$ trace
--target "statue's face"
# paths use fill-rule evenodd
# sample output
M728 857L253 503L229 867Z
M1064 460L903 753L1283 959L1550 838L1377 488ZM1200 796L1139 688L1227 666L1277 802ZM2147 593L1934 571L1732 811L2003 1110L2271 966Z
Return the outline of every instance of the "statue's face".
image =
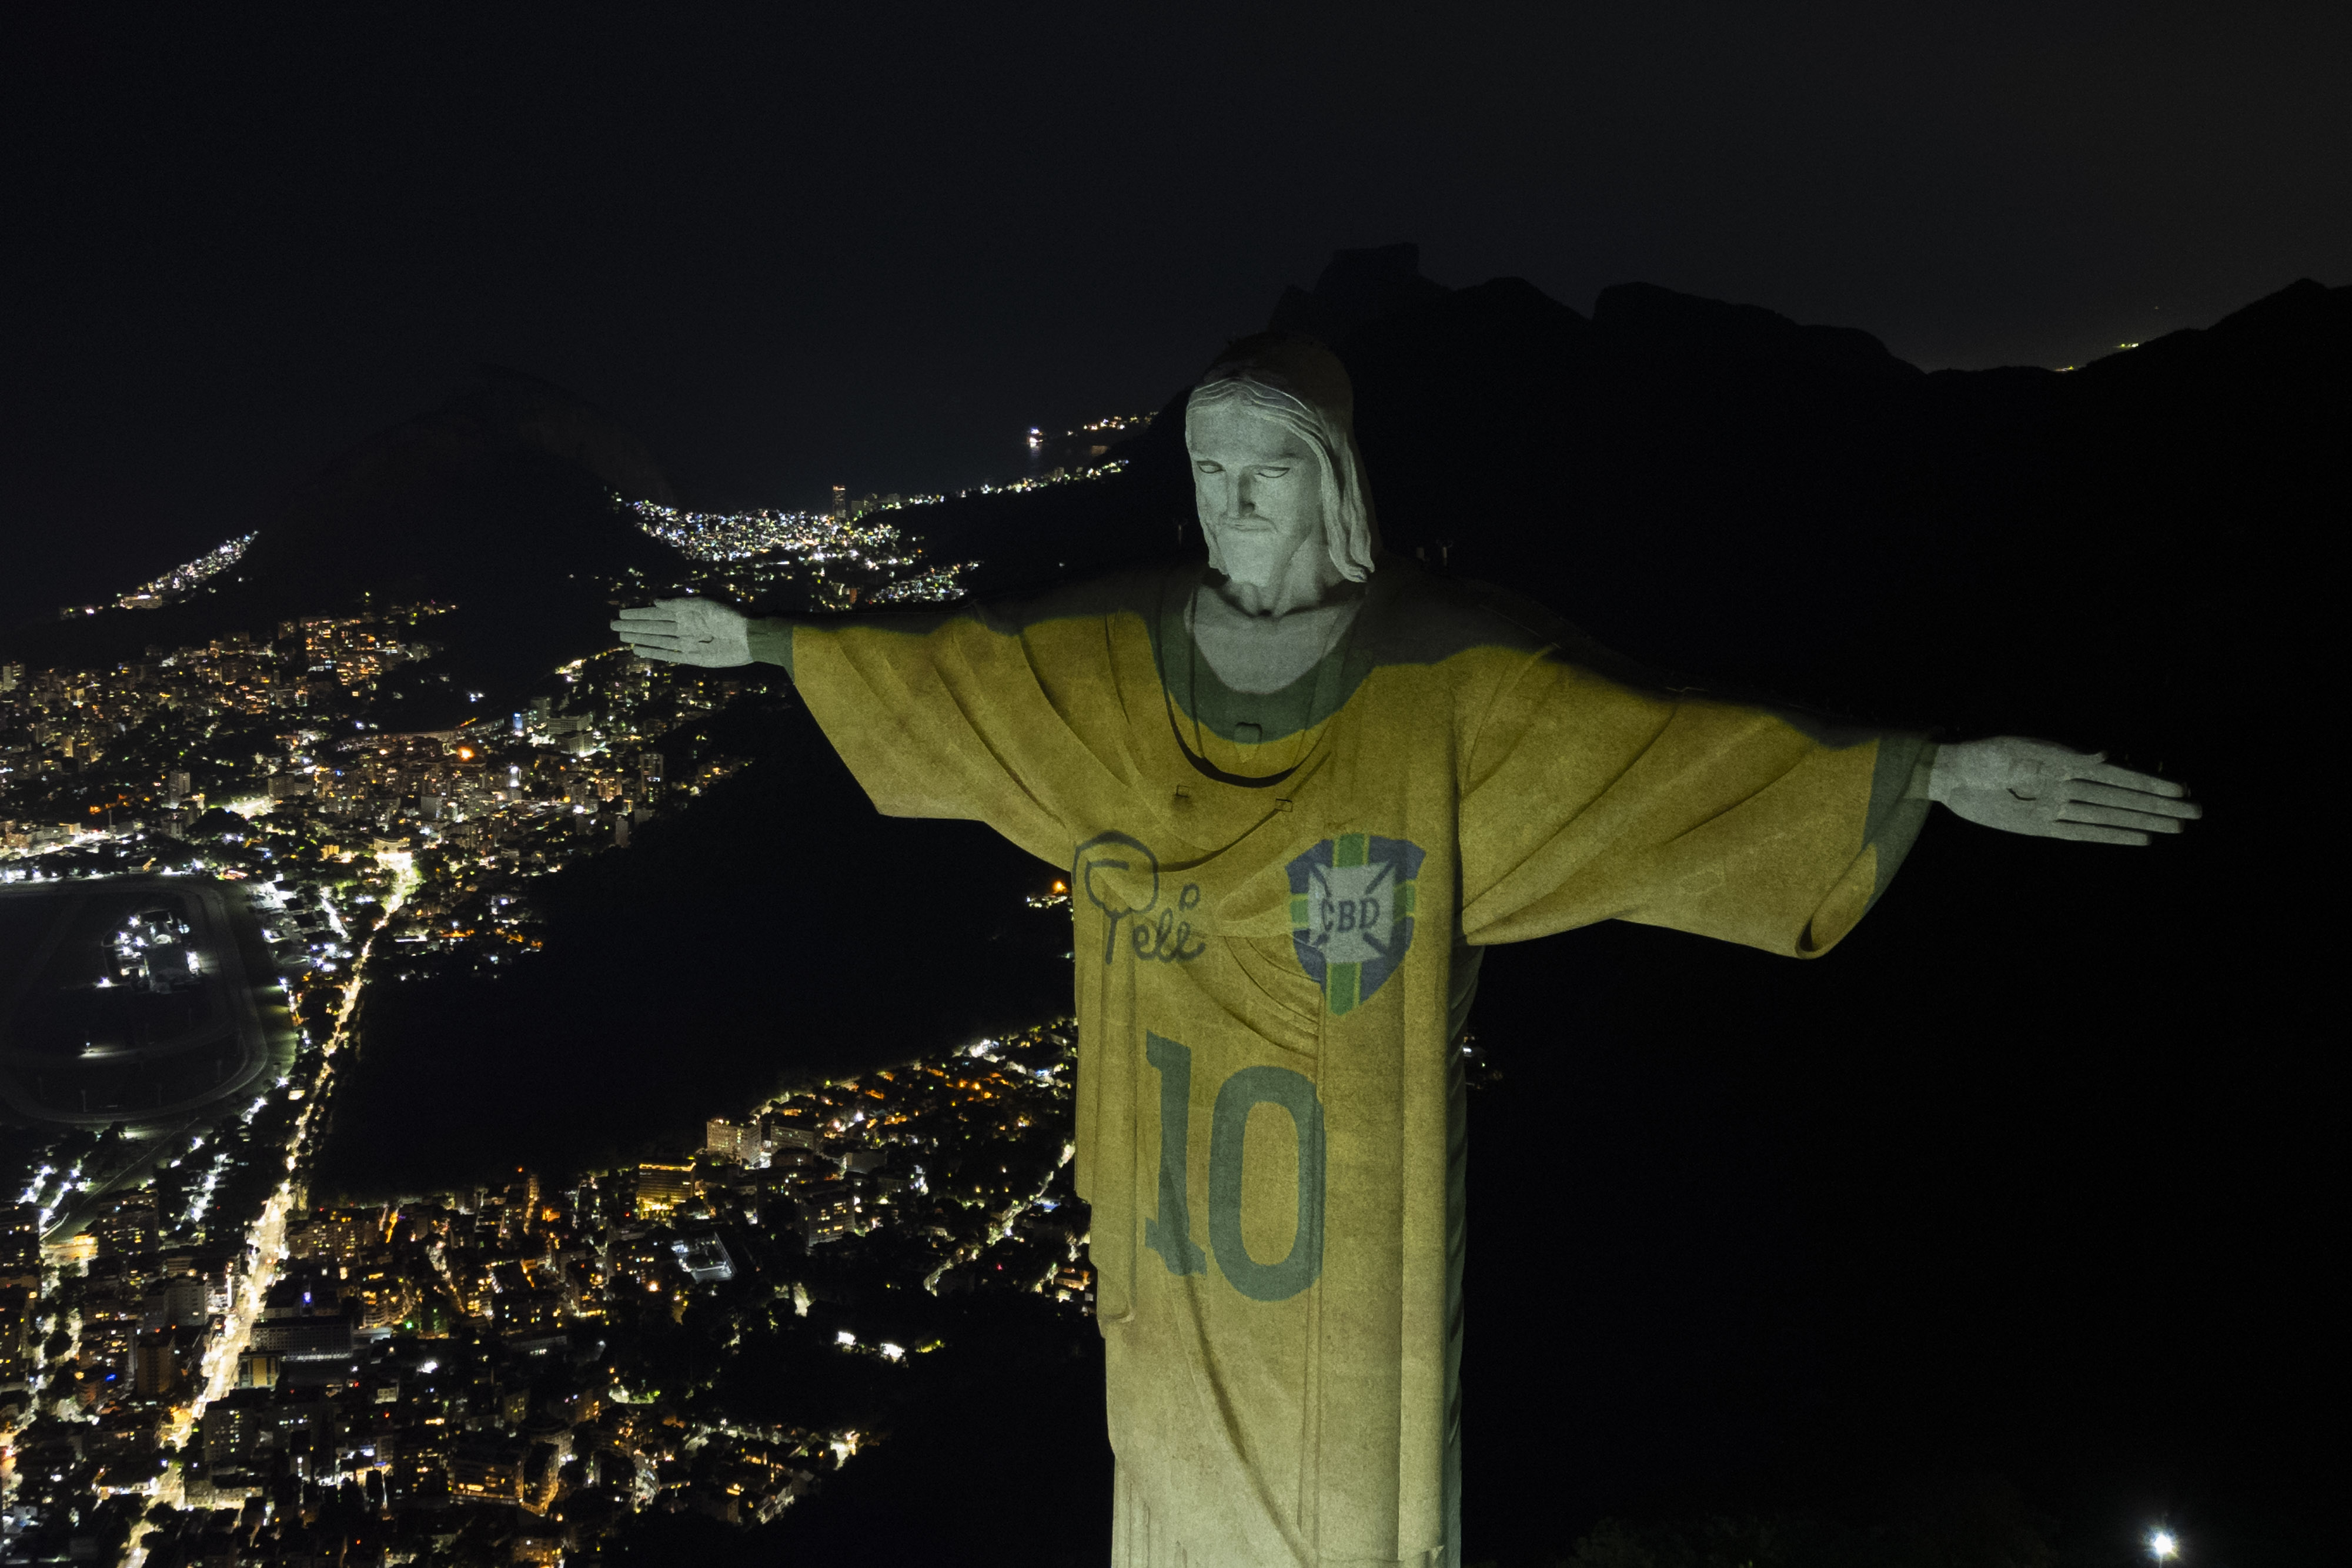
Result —
M1317 576L1317 563L1326 561L1321 457L1287 426L1243 402L1230 402L1205 406L1191 413L1186 427L1200 522L1229 579L1270 591L1298 569Z

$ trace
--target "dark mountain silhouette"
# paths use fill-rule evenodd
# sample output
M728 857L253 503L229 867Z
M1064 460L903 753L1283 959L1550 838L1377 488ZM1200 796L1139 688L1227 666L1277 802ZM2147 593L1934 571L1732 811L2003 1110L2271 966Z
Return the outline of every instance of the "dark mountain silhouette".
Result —
M1887 720L1975 722L1969 698L2009 643L1982 635L2024 595L2168 596L2262 561L2313 517L2340 505L2327 455L2347 396L2339 370L2352 348L2352 291L2301 281L2204 330L2184 330L2067 373L2035 368L1922 374L1866 334L1637 284L1604 289L1590 319L1514 277L1451 291L1410 273L1410 246L1340 254L1314 292L1286 292L1271 324L1329 328L1356 382L1360 437L1387 549L1536 595L1622 651L1701 681ZM958 501L912 516L934 555L981 559L980 591L1015 593L1048 580L1198 548L1181 440L1181 396L1125 452L1129 471L1099 484ZM1957 634L1971 648L1970 679L1950 683L1952 640L1906 633L1936 606L1976 591L1992 596ZM2200 573L2176 570L2182 548L2204 551Z
M588 471L613 491L632 498L675 506L677 497L652 455L640 441L606 413L538 378L501 367L485 366L446 405L445 413L528 444Z
M1890 635L1923 580L1949 592L1982 559L2031 558L2047 582L2055 559L2126 512L2170 519L2191 496L2214 517L2216 549L2250 543L2240 520L2302 485L2343 395L2328 367L2344 362L2347 291L2299 283L2204 331L2183 331L2066 375L2037 369L1920 374L1866 334L1636 284L1603 290L1590 319L1513 277L1452 290L1420 277L1407 246L1339 253L1311 291L1287 290L1272 321L1329 333L1358 381L1359 427L1387 548L1467 575L1510 580L1633 655L1702 677L1870 715L1893 716L1912 701L1845 656L1854 639ZM669 488L643 446L600 411L521 373L486 369L441 408L359 444L299 488L221 590L173 608L18 628L4 639L11 654L39 664L99 662L293 616L424 597L462 607L436 626L465 683L496 694L602 642L600 577L632 565L660 570L675 559L609 511L610 492L667 500ZM1108 481L963 499L903 515L935 559L980 559L975 587L994 594L1198 548L1181 440L1181 389L1151 429L1122 447L1129 471Z
M181 646L238 629L266 634L280 620L423 601L457 607L434 621L429 635L448 648L399 712L404 728L462 716L464 689L485 690L495 706L560 663L601 645L605 598L600 580L631 566L673 574L677 557L613 511L611 495L669 501L673 493L645 447L608 415L546 382L513 371L485 366L442 407L360 442L298 488L218 590L157 611L120 612L18 629L5 641L14 655L39 664L93 664L136 656L143 645Z
M1336 345L1369 321L1444 297L1449 290L1420 274L1418 246L1410 243L1338 251L1320 275L1312 292L1289 286L1278 299L1268 322L1269 329L1299 332Z

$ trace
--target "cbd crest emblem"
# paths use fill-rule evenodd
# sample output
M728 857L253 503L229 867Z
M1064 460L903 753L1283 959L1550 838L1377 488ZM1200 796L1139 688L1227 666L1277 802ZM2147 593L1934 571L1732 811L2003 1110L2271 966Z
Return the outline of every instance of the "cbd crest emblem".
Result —
M1322 841L1287 863L1294 947L1304 970L1321 987L1330 1016L1343 1016L1373 995L1402 961L1413 938L1418 874L1425 852L1408 841L1350 832Z

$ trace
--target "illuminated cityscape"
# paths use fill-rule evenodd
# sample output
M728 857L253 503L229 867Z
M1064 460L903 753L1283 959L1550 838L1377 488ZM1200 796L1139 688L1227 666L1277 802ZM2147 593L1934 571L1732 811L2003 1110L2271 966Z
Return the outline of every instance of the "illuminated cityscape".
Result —
M118 597L112 603L116 609L157 609L186 599L240 561L256 536L249 533L224 543L154 580ZM95 614L98 606L68 607L65 613Z
M509 1184L365 1209L308 1207L301 1186L307 1114L257 1118L238 1143L278 1184L227 1246L178 1246L177 1188L113 1197L80 1238L49 1245L29 1270L41 1282L24 1320L11 1506L22 1529L68 1511L100 1526L110 1554L140 1538L147 1563L198 1562L230 1540L247 1550L410 1552L434 1535L494 1536L512 1552L578 1551L639 1510L686 1509L745 1525L772 1518L856 1454L866 1434L755 1407L730 1391L733 1363L757 1360L767 1376L814 1358L856 1358L879 1375L941 1347L940 1306L971 1291L1021 1293L1045 1313L1091 1311L1091 1285L1067 1181L1070 1037L1051 1027L930 1061L811 1087L712 1123L707 1145L548 1191L527 1171ZM879 1272L906 1298L879 1303L858 1282ZM725 1354L709 1361L713 1324L725 1325Z
M855 498L836 489L835 507L824 512L701 513L614 497L614 504L629 513L645 530L699 563L733 562L772 556L822 568L830 562L889 574L892 579L870 597L878 601L951 599L958 596L955 565L921 570L897 527L878 517L882 514L940 503L947 496L887 494ZM1026 444L1040 472L1006 485L984 484L956 492L957 496L1021 494L1057 485L1108 477L1125 470L1126 460L1110 455L1115 445L1149 427L1150 414L1107 417L1051 438L1033 428Z
M863 521L874 513L940 499L920 497L909 499L895 495L869 498L837 515L759 510L738 514L701 513L615 497L615 503L633 514L644 529L697 560L712 561L739 559L772 551L793 551L816 563L843 559L877 566L906 564L894 551L901 545L898 531L889 524Z
M950 1307L975 1296L1016 1296L1045 1315L1090 1312L1082 1215L1067 1183L1071 1036L1051 1025L845 1082L814 1082L710 1120L703 1144L544 1188L538 1176L362 1208L313 1206L310 1180L362 988L527 963L542 944L533 883L681 809L742 764L719 754L667 773L660 738L722 712L762 677L643 662L616 648L567 663L519 710L414 732L383 728L383 696L398 680L445 685L431 601L283 622L100 669L0 669L0 919L32 959L1 1022L0 1233L0 1557L176 1564L227 1561L446 1562L457 1548L533 1563L590 1554L644 1510L690 1511L742 1526L771 1520L878 1437L792 1396L797 1368L817 1360L884 1383L909 1378L956 1331ZM688 591L792 584L819 604L955 597L955 568L930 568L880 518L893 497L828 514L699 515L633 505L641 526L680 547ZM117 601L122 609L184 596L237 560L249 535ZM626 580L616 598L666 588Z

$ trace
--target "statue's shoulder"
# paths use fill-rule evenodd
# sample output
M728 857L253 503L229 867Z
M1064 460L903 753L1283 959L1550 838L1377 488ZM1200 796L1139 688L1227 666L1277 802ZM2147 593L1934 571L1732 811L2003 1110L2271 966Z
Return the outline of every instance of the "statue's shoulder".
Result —
M1474 650L1546 655L1630 685L1653 688L1664 683L1654 674L1601 644L1567 619L1526 595L1487 582L1430 571L1412 560L1384 559L1374 578L1373 613L1359 632L1360 645L1379 664L1434 664Z

